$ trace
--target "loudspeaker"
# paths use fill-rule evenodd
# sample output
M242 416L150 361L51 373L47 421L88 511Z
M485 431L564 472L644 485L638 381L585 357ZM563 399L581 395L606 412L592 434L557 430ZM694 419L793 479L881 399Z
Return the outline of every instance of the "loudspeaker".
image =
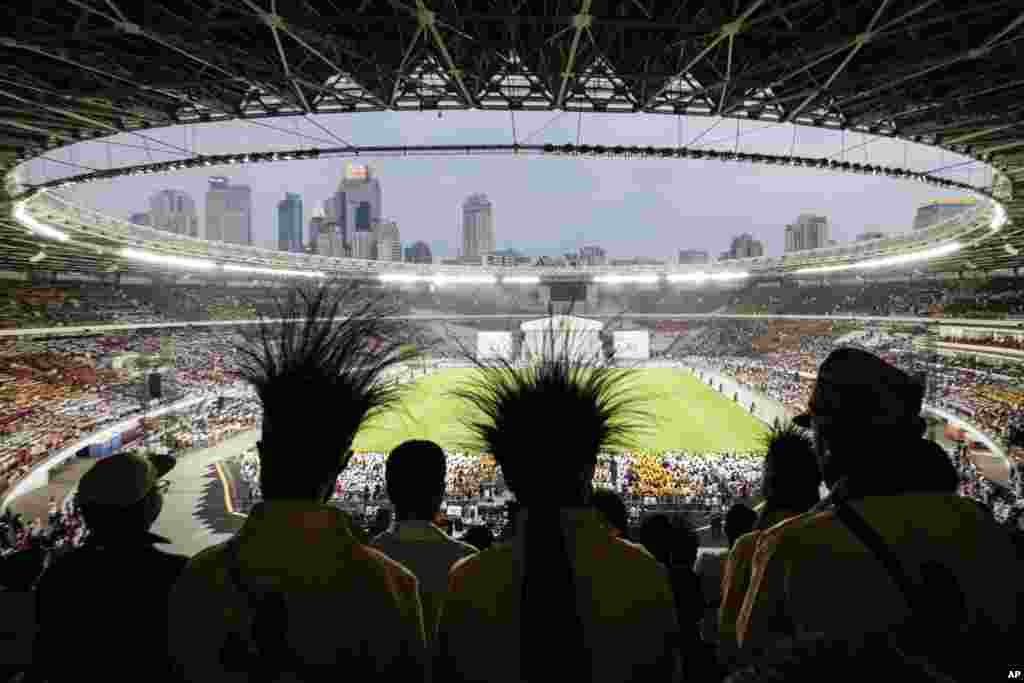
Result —
M161 375L157 373L151 373L148 378L149 399L157 399L162 398L162 388Z

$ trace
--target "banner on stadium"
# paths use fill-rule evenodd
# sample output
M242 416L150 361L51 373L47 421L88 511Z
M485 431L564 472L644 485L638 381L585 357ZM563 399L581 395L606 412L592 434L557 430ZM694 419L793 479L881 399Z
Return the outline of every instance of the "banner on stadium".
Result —
M650 358L650 335L647 330L641 331L617 331L613 333L613 340L616 359L625 360L645 360Z

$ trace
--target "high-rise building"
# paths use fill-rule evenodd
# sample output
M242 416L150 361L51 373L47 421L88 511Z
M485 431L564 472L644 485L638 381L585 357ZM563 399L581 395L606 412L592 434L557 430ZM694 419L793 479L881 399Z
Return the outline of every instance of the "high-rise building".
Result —
M764 253L762 242L754 239L749 233L744 233L733 238L731 245L729 250L721 254L721 260L726 260L761 257Z
M323 256L334 257L343 257L347 255L344 245L341 240L339 226L332 220L322 218L320 224L320 231L318 239L318 254Z
M319 242L322 226L324 222L324 210L318 207L314 207L312 216L310 221L308 233L309 237L309 249L311 253L317 254L321 254Z
M351 239L349 243L349 248L352 258L371 260L375 258L375 244L374 233L371 231L358 230L351 234Z
M210 177L206 200L206 239L246 245L252 245L252 195L250 186L238 185L231 185L227 177Z
M606 265L607 261L607 254L605 250L598 246L585 246L579 249L578 261L581 265L594 266L599 266Z
M130 223L141 226L150 226L150 216L148 212L138 212L130 215L129 219L128 219Z
M432 253L429 245L422 241L417 241L409 247L404 250L405 261L411 263L417 263L426 264L433 263Z
M381 220L374 223L375 256L376 260L400 262L403 260L400 233L397 222Z
M303 252L302 226L303 222L303 203L300 195L292 193L286 193L284 200L277 203L278 250L282 251L293 252Z
M866 231L857 236L856 241L860 242L865 241L877 239L881 239L886 237L886 233L879 231Z
M924 229L953 217L954 216L969 208L974 204L974 200L964 200L951 199L931 202L918 208L914 218L913 229L918 230Z
M157 229L177 234L198 237L198 219L195 203L189 194L183 191L167 189L158 192L150 197L149 225Z
M475 260L495 251L495 237L493 207L485 194L476 193L469 196L463 205L462 248L461 255L464 259Z
M367 165L348 163L335 194L325 202L325 217L338 225L342 240L346 244L352 241L355 230L372 231L373 224L381 219L383 211L381 186L371 167Z
M684 250L680 250L678 254L678 261L680 265L694 265L707 264L710 260L709 253L703 250L688 249Z
M806 213L800 215L794 224L785 226L785 253L821 248L830 246L830 227L827 217Z

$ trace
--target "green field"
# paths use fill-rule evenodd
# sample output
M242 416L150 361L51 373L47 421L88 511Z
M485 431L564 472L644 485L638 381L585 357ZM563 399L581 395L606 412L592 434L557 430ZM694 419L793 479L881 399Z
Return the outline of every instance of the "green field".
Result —
M654 427L636 439L639 449L657 453L672 450L702 452L759 450L760 439L766 430L765 425L751 416L747 411L702 383L688 372L668 369L644 369L635 371L635 388L645 400L643 409L654 416ZM400 408L381 416L361 430L355 442L355 450L387 453L404 440L415 438L433 440L449 450L461 450L470 440L470 435L463 425L470 409L450 393L474 374L473 370L451 369L427 376L413 384Z

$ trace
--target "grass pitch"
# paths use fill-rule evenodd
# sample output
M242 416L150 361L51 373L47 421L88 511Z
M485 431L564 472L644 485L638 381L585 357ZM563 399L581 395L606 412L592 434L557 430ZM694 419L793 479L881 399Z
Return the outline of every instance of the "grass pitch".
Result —
M652 428L637 436L639 450L657 453L672 450L696 452L748 452L761 450L760 441L767 427L730 399L708 387L687 371L668 369L643 369L635 371L635 388L644 399L643 409L654 416ZM461 451L473 440L463 424L473 409L451 395L456 387L473 377L475 371L470 369L450 369L430 375L413 383L400 408L381 416L361 430L354 445L356 450L386 453L407 439L429 439L450 450ZM543 433L537 432L538 439L543 441Z

